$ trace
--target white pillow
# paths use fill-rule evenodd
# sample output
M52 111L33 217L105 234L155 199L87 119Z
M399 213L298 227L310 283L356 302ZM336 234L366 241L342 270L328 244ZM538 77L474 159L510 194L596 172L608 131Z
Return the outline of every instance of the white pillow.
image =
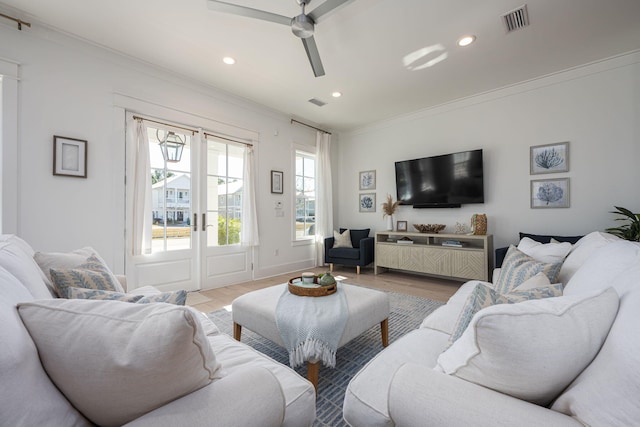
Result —
M554 264L563 262L571 250L572 248L572 244L567 242L559 243L550 243L544 244L527 237L522 238L517 247L519 250L537 260L546 263Z
M561 283L567 285L574 274L584 263L591 254L596 250L613 242L622 240L616 236L606 233L597 231L588 234L575 243L570 253L567 257L562 266L558 278Z
M523 291L550 286L551 284L546 274L540 272L535 275L519 285L513 291Z
M99 425L122 425L146 413L205 386L217 378L219 365L205 335L198 314L186 307L167 304L134 304L116 301L76 300L54 299L55 300L30 302L18 305L19 313L36 345L43 366L51 379L73 405L93 422Z
M0 242L0 266L5 268L20 281L25 288L33 295L35 299L48 299L54 297L47 285L44 277L33 258L27 253L17 244L11 241Z
M333 248L352 248L352 244L351 240L350 231L351 230L347 229L342 234L334 230L334 243Z
M619 299L615 290L610 288L604 291L577 296L567 296L527 301L516 304L504 304L492 306L478 312L460 338L447 350L439 356L434 369L527 401L546 406L574 380L599 352L618 311Z

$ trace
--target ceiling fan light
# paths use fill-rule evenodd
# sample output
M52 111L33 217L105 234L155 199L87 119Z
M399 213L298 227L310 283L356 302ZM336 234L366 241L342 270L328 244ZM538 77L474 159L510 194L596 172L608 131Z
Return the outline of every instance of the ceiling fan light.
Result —
M300 38L308 38L314 35L314 24L313 20L306 15L302 14L295 17L291 19L291 27L293 34Z

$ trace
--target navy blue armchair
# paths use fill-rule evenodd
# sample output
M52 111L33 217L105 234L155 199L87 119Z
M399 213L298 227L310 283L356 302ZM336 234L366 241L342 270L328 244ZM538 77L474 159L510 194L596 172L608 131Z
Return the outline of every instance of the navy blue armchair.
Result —
M352 248L334 248L334 237L325 238L325 263L330 264L330 271L333 271L333 264L339 264L352 266L356 266L357 270L357 274L360 274L360 268L374 262L374 237L369 237L370 229L350 229L350 235L352 244ZM339 233L342 233L347 229L341 228Z

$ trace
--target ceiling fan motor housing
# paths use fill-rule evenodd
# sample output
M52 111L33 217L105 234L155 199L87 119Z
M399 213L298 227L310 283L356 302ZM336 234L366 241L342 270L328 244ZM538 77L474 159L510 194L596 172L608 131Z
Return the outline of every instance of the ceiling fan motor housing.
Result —
M293 34L300 38L308 38L314 35L314 23L312 19L303 13L291 19L291 27Z

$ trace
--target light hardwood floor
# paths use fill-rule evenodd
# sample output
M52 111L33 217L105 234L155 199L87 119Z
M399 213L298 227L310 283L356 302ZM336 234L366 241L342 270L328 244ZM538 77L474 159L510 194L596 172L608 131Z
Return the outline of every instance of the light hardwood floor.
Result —
M426 276L395 271L391 271L376 275L372 267L361 269L361 274L357 276L355 267L341 266L336 265L332 274L345 277L344 282L390 291L397 292L440 301L447 301L457 290L463 282L436 278ZM300 276L302 271L267 278L204 291L189 293L187 299L187 304L203 312L208 312L217 310L231 304L235 298L248 292L287 282L292 277ZM322 274L330 269L327 267L304 270Z

